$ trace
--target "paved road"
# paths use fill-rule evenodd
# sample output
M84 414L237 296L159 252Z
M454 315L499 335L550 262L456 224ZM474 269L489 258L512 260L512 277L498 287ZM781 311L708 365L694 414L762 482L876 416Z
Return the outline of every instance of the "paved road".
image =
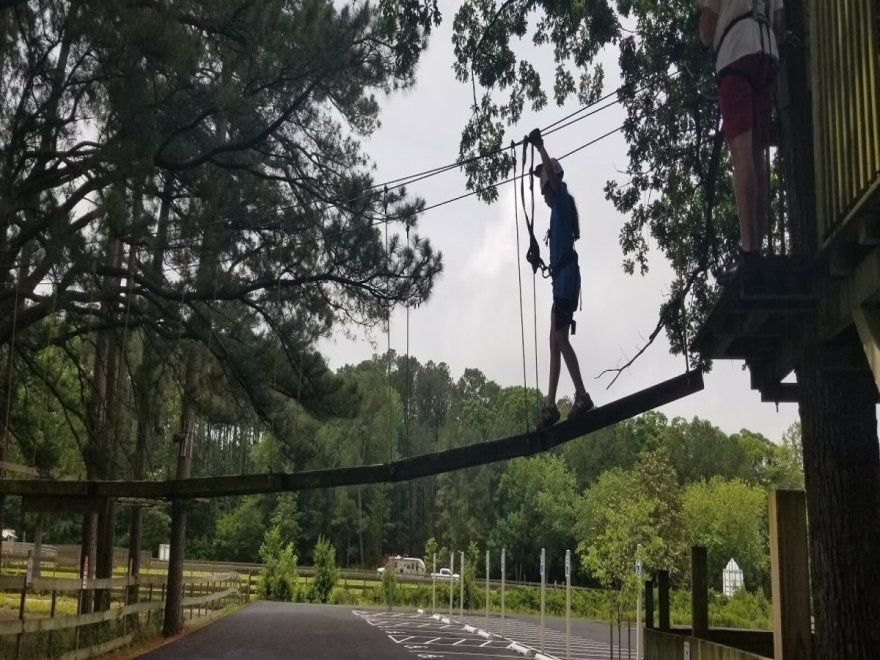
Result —
M255 602L216 622L197 630L175 642L141 656L145 660L271 660L275 659L330 660L409 660L434 659L463 660L520 659L523 648L540 649L540 630L535 617L505 618L504 637L499 637L501 622L497 616L489 618L489 624L482 616L465 616L461 621L409 611L388 612L374 609L354 609L349 606L326 606L286 603ZM582 621L572 621L571 660L601 660L609 658L608 625ZM544 653L565 659L565 621L548 618L544 638ZM620 657L627 658L625 644ZM614 657L619 657L615 644ZM494 636L481 631L495 632Z

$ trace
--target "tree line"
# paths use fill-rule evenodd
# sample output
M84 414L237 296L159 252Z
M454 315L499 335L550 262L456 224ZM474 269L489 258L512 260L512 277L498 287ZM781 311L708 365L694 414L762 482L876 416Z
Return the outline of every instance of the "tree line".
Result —
M390 555L424 556L430 568L434 551L445 566L451 551L467 550L472 544L492 552L496 572L501 548L507 549L508 578L537 581L539 549L546 548L550 579L562 579L565 549L574 551L577 583L618 588L631 572L637 545L647 572L668 569L675 584L686 584L690 545L708 547L712 582L720 588L722 567L733 557L744 570L747 587L769 590L769 557L767 525L767 489L803 487L798 426L792 427L778 444L746 429L728 435L704 419L669 419L660 412L650 412L573 441L549 453L396 484L364 485L281 494L226 498L195 504L190 510L187 557L231 561L260 561L260 548L270 531L278 537L273 543L291 546L302 565L314 561L310 554L322 536L332 543L341 567L375 569ZM474 368L455 379L446 365L389 352L334 373L350 396L350 414L319 419L304 412L295 421L299 440L295 445L248 420L235 422L235 407L199 427L194 449L193 475L286 471L371 464L491 440L524 431L540 398L540 392L518 386L502 387ZM144 508L144 547L154 551L169 539L170 515L167 505ZM76 542L79 530L74 519L56 515L46 526L46 538L53 542ZM174 439L168 434L152 457L153 478L163 478L174 471ZM127 542L126 514L116 519L118 545Z

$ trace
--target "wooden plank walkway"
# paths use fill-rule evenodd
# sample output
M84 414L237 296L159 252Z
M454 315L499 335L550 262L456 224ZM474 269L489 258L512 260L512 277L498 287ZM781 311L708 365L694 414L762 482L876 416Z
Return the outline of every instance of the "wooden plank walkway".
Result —
M37 479L0 481L0 494L91 499L97 497L132 497L180 499L230 496L289 491L362 484L400 482L518 457L530 456L692 394L703 389L702 372L691 371L591 410L580 420L563 422L541 432L532 432L380 464L299 472L218 476L159 481L58 481Z

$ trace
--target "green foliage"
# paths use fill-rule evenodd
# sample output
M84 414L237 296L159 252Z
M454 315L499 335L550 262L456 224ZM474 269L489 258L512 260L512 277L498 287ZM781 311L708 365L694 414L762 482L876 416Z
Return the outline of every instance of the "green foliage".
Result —
M423 558L426 567L429 572L433 572L435 559L442 559L442 555L439 554L439 550L436 539L432 536L427 539L425 543Z
M276 503L275 508L271 516L271 524L279 528L283 542L295 545L301 534L301 530L299 524L299 514L297 493L281 493L278 497Z
M142 548L149 551L158 550L158 546L163 543L168 543L170 539L170 525L171 519L169 511L163 507L149 507L143 509L142 516Z
M262 498L258 496L247 496L241 500L240 504L231 511L219 517L216 524L216 531L214 555L219 559L226 561L254 561L258 554L260 547L260 541L267 526L267 522L263 508Z
M385 598L389 611L393 609L395 597L396 575L393 563L389 562L385 567L385 570L382 575L382 586Z
M539 571L539 548L546 548L549 568L561 565L566 547L571 539L571 532L575 519L575 503L577 499L574 476L561 456L545 454L528 459L517 459L510 462L500 480L498 489L499 517L491 542L496 548L507 547L509 560L515 562L521 575L537 579Z
M767 493L763 488L748 485L740 480L726 480L718 475L709 480L691 484L683 492L683 515L691 544L707 547L709 583L719 589L722 585L722 571L732 557L742 569L747 587L768 587L766 580L769 562L767 507Z
M768 630L772 628L772 606L762 590L750 592L745 589L738 589L731 598L710 590L709 607L709 621L711 626L735 628L750 628Z
M464 608L469 612L480 607L481 603L477 598L477 567L481 557L479 548L475 542L471 541L464 556L464 565L460 567L460 574L464 589Z
M327 603L330 595L338 580L338 570L336 564L336 551L331 542L322 536L319 536L313 552L314 576L312 583L312 601L323 603Z
M637 547L641 544L641 555L646 574L661 569L669 570L672 577L682 574L686 555L681 514L681 504L678 485L667 453L662 449L642 455L632 471L616 469L605 472L585 494L581 502L575 533L580 540L577 549L586 570L603 585L619 591L633 591L636 587L634 570Z
M266 533L259 551L260 560L266 565L259 577L258 590L258 597L265 600L292 601L297 591L297 575L296 571L297 559L291 543L283 543L280 527L276 525L270 528Z

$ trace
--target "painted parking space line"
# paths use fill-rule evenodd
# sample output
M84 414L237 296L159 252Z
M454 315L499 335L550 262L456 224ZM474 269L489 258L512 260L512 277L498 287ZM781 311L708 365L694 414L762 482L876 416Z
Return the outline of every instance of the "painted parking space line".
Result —
M479 630L472 625L469 630L461 623L447 619L447 623L424 614L385 612L354 610L353 614L385 633L392 642L405 648L418 658L478 658L484 660L507 660L524 657L513 648L511 641L498 638L488 639L478 634Z
M609 642L574 635L570 637L571 660L606 660L610 657L627 657L627 646L620 647L616 644L609 648ZM541 638L540 627L533 623L517 619L506 618L503 623L504 637L527 647L534 652L541 650ZM545 626L543 654L559 658L566 658L566 638L564 633ZM501 619L496 616L486 620L485 616L467 615L462 618L462 625L472 625L494 634L501 634Z
M521 658L539 653L551 658L566 658L566 648L570 648L572 660L601 660L627 653L627 649L614 645L609 648L609 642L572 635L568 646L564 633L548 627L544 629L542 651L540 627L523 619L504 619L504 638L500 637L501 619L468 615L459 620L425 613L397 612L353 611L371 625L380 628L394 643L402 645L421 658L423 653L449 658L468 656L483 658Z

